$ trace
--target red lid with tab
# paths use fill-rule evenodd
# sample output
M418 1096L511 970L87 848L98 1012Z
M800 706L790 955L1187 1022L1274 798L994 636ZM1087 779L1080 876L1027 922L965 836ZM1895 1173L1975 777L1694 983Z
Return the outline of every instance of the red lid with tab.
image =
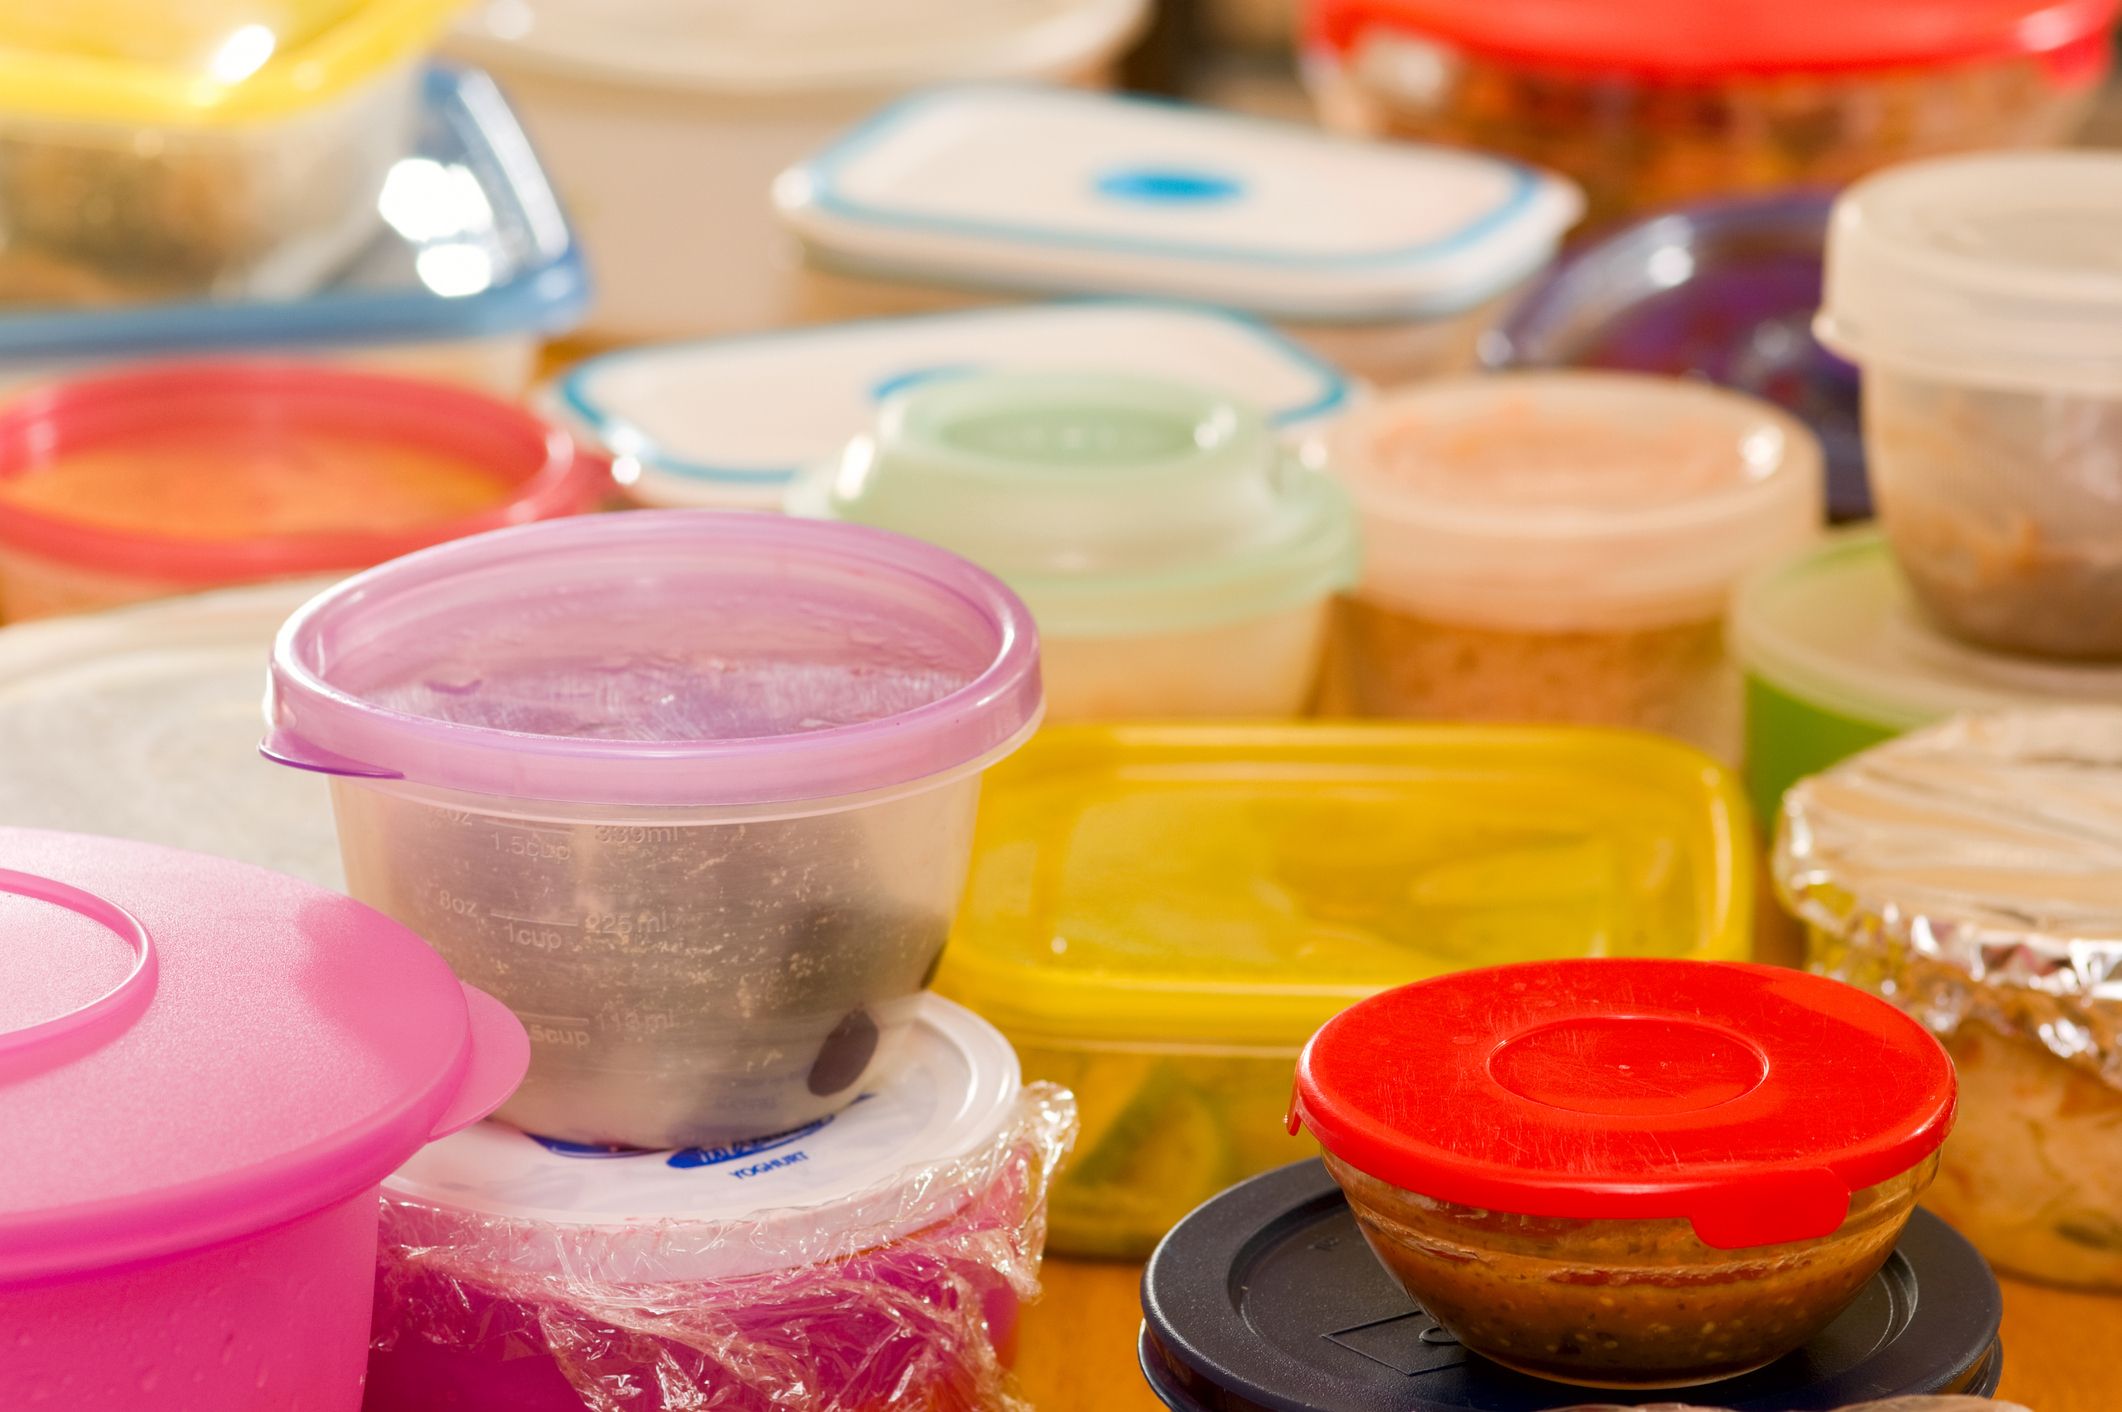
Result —
M1851 1193L1906 1172L1940 1146L1955 1114L1956 1081L1950 1059L1922 1026L1881 1000L1835 980L1749 963L1592 958L1470 970L1388 991L1347 1009L1315 1033L1300 1058L1290 1127L1307 1126L1330 1154L1372 1177L1438 1200L1523 1215L1600 1219L1688 1218L1705 1244L1726 1250L1824 1236L1842 1224Z
M2117 12L2117 0L1716 0L1481 0L1313 0L1309 21L1316 40L1346 50L1372 25L1439 40L1492 57L1523 63L1681 78L1743 73L1812 72L1939 64L2023 54L2045 55L2065 65L2082 52L2088 78L2097 71L2100 45Z

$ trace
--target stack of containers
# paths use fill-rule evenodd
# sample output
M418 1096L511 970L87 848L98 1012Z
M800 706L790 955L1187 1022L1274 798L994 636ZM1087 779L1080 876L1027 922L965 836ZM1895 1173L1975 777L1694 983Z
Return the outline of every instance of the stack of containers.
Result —
M749 0L703 6L679 0L487 0L471 9L452 41L454 50L495 71L510 91L583 229L601 283L588 331L602 340L741 332L787 323L795 306L792 262L782 253L765 192L776 172L853 120L925 83L976 80L1101 84L1146 15L1144 0L1034 0L999 6L980 0Z
M832 1386L835 1405L864 1406L895 1388L930 1405L978 1405L998 1392L1015 1297L1033 1288L1046 1178L1073 1136L1073 1101L1052 1087L1024 1089L1008 1047L983 1022L925 994L964 883L981 772L1027 739L1041 714L1036 635L1024 606L992 576L940 549L863 527L709 511L646 511L533 525L442 545L382 566L321 594L286 623L272 653L266 755L330 777L349 891L410 926L517 1013L533 1041L529 1077L498 1114L517 1130L480 1129L389 1181L375 1396L391 1408L596 1406L654 1376L672 1408L711 1398L761 1409Z
M1350 372L1385 385L1472 365L1476 341L1517 287L1549 260L1582 206L1572 183L1498 158L1433 148L1388 148L1326 137L1301 128L1169 104L1065 91L969 87L928 91L885 110L781 175L773 190L783 220L804 245L805 316L822 320L939 309L1040 294L1131 294L1207 301L1256 313Z

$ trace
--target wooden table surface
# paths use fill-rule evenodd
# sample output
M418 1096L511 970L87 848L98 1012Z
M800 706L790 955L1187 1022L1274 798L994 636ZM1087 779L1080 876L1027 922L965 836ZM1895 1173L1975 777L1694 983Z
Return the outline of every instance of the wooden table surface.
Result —
M1138 1299L1140 1265L1049 1259L1043 1269L1044 1297L1023 1312L1017 1368L1021 1391L1037 1412L1162 1412L1162 1406L1150 1393L1134 1360L1140 1315ZM2041 1412L2117 1412L2122 1409L2122 1298L2080 1294L2004 1279L2004 1377L1998 1395Z

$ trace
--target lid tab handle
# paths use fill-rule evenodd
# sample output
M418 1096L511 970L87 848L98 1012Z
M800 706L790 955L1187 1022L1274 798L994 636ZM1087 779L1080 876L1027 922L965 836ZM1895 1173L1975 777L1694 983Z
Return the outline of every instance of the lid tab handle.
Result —
M313 744L285 727L276 725L270 728L258 748L264 758L289 767L323 774L359 778L386 779L404 779L402 772L368 764Z
M529 1037L520 1020L501 1001L466 983L463 987L468 1015L469 1059L457 1092L430 1132L430 1140L441 1139L487 1117L514 1093L527 1073L531 1055Z

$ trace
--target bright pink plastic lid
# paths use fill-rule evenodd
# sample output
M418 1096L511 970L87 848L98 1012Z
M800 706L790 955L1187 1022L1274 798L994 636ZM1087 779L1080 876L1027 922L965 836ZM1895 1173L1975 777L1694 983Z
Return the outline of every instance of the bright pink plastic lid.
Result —
M556 428L514 405L465 389L302 362L184 362L62 382L25 394L0 413L0 481L78 453L137 446L147 455L174 435L227 441L253 450L325 436L449 457L512 485L508 498L482 510L383 532L348 531L240 538L199 538L129 532L66 519L0 501L0 543L64 563L134 577L189 584L221 584L362 568L441 542L485 531L590 510L612 490L608 462ZM290 461L289 484L297 485L300 470Z
M374 569L327 590L287 620L273 649L265 755L296 767L488 795L587 803L708 806L819 800L874 791L977 769L1018 745L1043 710L1035 630L1025 605L994 576L948 551L900 535L850 524L742 511L630 511L526 526L442 545Z
M1346 51L1372 26L1440 40L1463 49L1518 63L1672 78L1707 78L1725 74L1847 70L1930 65L2022 54L2050 55L2055 67L2091 82L2103 66L2106 32L2115 20L2118 0L1477 0L1312 0L1309 21L1316 40Z
M1842 1224L1851 1193L1906 1172L1940 1146L1953 1119L1957 1084L1949 1057L1922 1026L1883 1001L1842 983L1790 970L1744 963L1585 958L1470 970L1384 992L1335 1016L1309 1042L1300 1058L1290 1127L1307 1126L1329 1153L1366 1174L1424 1196L1495 1211L1561 1218L1688 1218L1705 1244L1730 1249L1824 1236Z
M530 1052L523 1026L498 1002L457 982L433 950L397 923L341 895L249 865L152 845L33 830L0 829L0 1174L0 1284L31 1281L144 1260L243 1236L308 1214L376 1186L423 1145L489 1114L523 1078Z

